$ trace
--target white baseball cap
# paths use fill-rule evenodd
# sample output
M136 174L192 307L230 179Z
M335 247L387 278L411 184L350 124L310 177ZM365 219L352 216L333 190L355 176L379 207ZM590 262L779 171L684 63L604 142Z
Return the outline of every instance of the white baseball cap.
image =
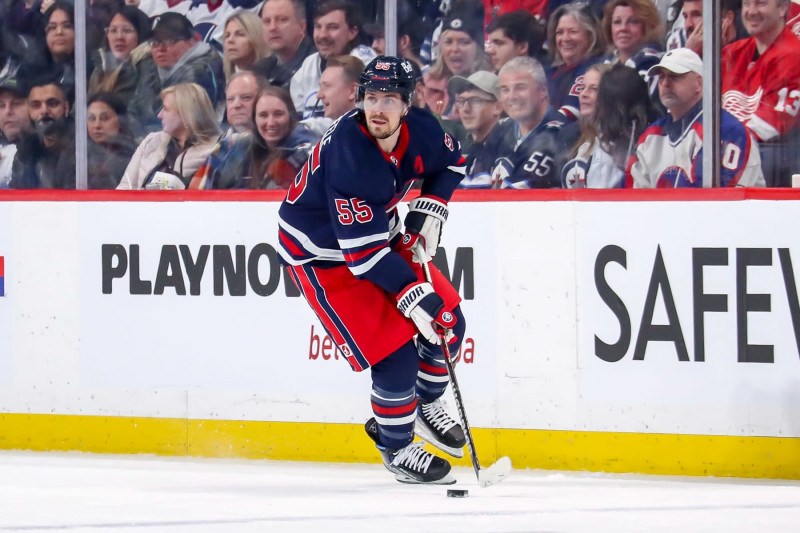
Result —
M703 74L703 67L701 58L693 51L687 48L678 48L665 53L662 57L659 63L650 68L647 73L650 77L658 75L661 69L667 70L676 74L684 74L690 72L694 72L702 76Z

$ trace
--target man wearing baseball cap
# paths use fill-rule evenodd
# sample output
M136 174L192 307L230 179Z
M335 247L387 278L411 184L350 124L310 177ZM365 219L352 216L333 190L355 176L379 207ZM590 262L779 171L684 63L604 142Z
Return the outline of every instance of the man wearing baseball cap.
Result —
M205 43L197 41L192 23L183 15L173 12L167 12L160 15L154 25L150 40L153 60L157 67L157 80L140 78L137 93L152 95L153 105L157 107L161 105L158 95L161 90L180 83L196 83L205 89L213 105L220 108L225 104L224 91L225 85L222 60L218 52Z
M648 76L657 78L660 99L670 115L655 122L641 135L629 169L628 180L633 182L633 187L648 188L702 187L702 117L703 67L701 58L689 48L679 48L667 52L658 63L648 70ZM722 142L721 185L726 187L743 186L765 186L758 149L755 139L737 119L722 109L721 114L721 138Z
M492 188L491 172L493 164L499 153L500 136L493 137L497 142L486 142L490 134L495 128L502 113L502 106L500 102L500 85L498 76L488 71L477 71L468 77L452 76L448 82L448 91L455 96L455 105L462 123L473 143L466 151L466 175L459 186L463 188Z
M0 77L0 188L7 188L11 179L13 162L17 149L17 144L23 135L31 130L31 121L29 115L26 91L16 76Z

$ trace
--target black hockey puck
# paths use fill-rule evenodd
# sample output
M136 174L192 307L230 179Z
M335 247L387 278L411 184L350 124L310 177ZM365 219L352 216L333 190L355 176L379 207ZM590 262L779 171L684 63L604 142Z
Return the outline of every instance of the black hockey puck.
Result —
M458 498L464 498L468 496L468 490L454 489L448 489L447 492L447 497Z

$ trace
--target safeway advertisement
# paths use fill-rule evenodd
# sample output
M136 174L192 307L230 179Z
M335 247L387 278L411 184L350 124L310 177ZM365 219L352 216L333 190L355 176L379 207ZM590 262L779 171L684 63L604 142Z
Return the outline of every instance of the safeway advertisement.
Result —
M621 430L658 430L659 425L686 427L688 431L709 431L709 425L688 429L691 418L684 410L704 409L722 427L729 420L746 417L756 405L775 405L769 416L750 417L750 431L757 435L775 419L791 418L800 406L800 302L798 298L798 277L800 273L800 236L795 229L800 219L795 202L752 202L745 217L733 215L735 206L727 202L704 203L702 221L697 217L682 217L674 202L645 204L625 203L616 208L613 223L599 224L600 205L581 204L576 235L578 249L580 368L583 397L594 412L616 413L615 407L625 406L638 426ZM635 413L641 409L656 411L657 406L668 407L676 420L638 418Z

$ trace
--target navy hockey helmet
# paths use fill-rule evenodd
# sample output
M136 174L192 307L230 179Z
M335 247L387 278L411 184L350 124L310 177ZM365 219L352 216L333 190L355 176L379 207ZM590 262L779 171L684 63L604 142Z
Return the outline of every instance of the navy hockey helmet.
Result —
M416 80L413 67L409 60L391 56L377 56L363 69L356 92L356 102L362 101L367 90L399 93L406 104L410 105L414 97L416 85Z

